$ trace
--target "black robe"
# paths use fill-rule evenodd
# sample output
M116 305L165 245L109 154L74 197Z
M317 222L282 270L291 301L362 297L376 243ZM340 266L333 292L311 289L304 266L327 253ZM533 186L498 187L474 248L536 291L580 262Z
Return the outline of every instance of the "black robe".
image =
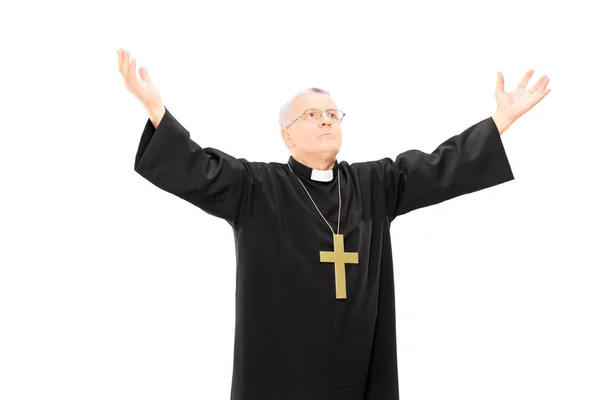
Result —
M135 171L158 187L195 205L209 214L226 220L233 228L236 256L236 316L231 400L399 400L396 339L394 282L390 224L398 215L514 179L497 127L490 116L445 141L430 155L414 149L401 153L394 159L386 158L375 161L351 163L335 161L333 180L326 182L311 180L311 168L289 158L294 174L285 162L250 162L210 147L203 148L191 139L189 133L167 110L156 130L149 119L142 134L135 160ZM347 298L336 300L333 263L320 262L320 251L333 251L333 234L298 181L298 175L323 214L337 234L338 202L338 168L340 173L342 204L340 229L346 252L358 252L358 264L345 264ZM213 268L209 264L198 268Z

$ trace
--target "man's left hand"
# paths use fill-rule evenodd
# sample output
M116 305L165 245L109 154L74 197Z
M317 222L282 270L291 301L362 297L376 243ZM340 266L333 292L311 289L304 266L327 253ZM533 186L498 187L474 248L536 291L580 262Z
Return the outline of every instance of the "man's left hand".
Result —
M512 92L504 92L504 78L501 72L498 72L498 77L495 94L497 102L497 108L496 115L500 115L510 124L514 123L516 120L532 108L538 103L550 92L550 88L546 89L550 78L545 75L540 78L534 86L530 88L525 88L535 69L530 69L520 81L516 89Z

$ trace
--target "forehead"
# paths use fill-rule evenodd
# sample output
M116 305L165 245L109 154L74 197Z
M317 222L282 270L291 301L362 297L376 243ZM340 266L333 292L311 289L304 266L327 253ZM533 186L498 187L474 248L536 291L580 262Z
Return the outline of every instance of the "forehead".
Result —
M300 113L304 112L307 108L326 109L337 109L336 103L332 100L330 96L322 93L312 92L303 94L295 99L292 107L295 113Z

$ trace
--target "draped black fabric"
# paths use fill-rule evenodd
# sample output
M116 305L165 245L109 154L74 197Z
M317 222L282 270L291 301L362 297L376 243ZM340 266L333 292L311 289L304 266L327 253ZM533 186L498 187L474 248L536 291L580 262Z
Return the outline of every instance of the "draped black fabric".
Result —
M157 129L147 120L135 159L135 171L157 186L228 222L234 231L236 259L236 317L231 400L399 400L396 337L394 280L390 223L399 215L514 179L497 127L490 116L445 141L432 154L410 149L392 158L350 164L344 161L335 162L333 180L325 182L310 179L312 169L291 157L284 162L251 162L209 147L203 148L191 139L189 133L167 110ZM342 205L340 227L346 252L358 252L359 264L345 264L347 299L336 299L333 263L320 262L320 251L333 251L333 234L296 178L301 179L323 215L337 234L338 216L338 183L341 187Z

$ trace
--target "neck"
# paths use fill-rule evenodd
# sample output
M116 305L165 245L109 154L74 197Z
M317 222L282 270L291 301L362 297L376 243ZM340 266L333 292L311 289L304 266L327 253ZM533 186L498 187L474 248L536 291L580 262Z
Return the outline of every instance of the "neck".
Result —
M292 157L301 163L313 169L320 170L330 170L334 167L336 159L336 155L334 154L325 156L319 155L306 155L292 154Z

